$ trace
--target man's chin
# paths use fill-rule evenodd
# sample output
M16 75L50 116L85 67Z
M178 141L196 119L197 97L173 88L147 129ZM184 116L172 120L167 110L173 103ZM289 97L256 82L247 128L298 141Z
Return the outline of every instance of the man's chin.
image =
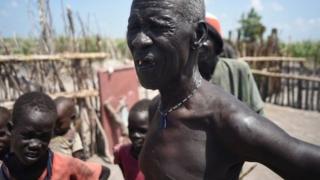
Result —
M27 166L29 166L34 164L40 161L40 160L43 156L40 154L37 155L33 154L30 155L26 154L27 155L23 155L25 156L21 159L23 164Z
M40 158L41 157L25 157L23 161L23 164L27 166L33 165L34 164L38 162Z
M148 89L155 90L159 89L159 83L156 83L156 81L152 81L143 79L139 79L140 84L145 88Z

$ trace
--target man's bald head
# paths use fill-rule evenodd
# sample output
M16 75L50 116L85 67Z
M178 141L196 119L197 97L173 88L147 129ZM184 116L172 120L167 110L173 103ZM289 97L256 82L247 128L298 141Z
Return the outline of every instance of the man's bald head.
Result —
M138 7L136 6L151 7L157 8L162 7L172 7L176 12L178 14L184 19L189 22L197 22L205 19L205 4L203 0L133 0L132 7L133 8Z

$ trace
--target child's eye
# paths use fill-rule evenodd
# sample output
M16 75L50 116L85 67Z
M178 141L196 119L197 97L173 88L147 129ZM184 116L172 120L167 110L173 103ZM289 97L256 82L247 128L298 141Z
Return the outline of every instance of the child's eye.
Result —
M49 134L44 134L46 135L42 135L41 138L42 141L49 141L51 139L51 135Z
M22 138L25 139L32 139L33 136L29 133L25 134L21 134Z
M76 119L76 115L72 115L74 116L71 116L71 120L75 120Z

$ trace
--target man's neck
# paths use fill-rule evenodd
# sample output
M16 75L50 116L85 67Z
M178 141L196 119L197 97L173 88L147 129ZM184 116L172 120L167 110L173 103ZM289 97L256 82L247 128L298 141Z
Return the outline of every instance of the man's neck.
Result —
M202 78L199 72L196 70L190 77L182 76L180 78L174 79L164 88L160 89L161 101L161 107L160 107L162 111L168 111L168 110L182 101L188 96L193 93L193 91L198 88L197 87Z

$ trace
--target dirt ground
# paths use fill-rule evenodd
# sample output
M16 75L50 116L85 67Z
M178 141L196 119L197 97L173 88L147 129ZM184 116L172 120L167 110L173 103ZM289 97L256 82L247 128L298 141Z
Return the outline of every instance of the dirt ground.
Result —
M299 110L291 108L278 106L269 104L265 104L265 112L266 116L287 132L292 136L305 141L315 144L320 145L320 114L319 112ZM257 165L248 175L243 178L245 180L278 180L282 178L277 175L263 165L256 163L246 163L244 167L244 171L247 171L251 167Z

